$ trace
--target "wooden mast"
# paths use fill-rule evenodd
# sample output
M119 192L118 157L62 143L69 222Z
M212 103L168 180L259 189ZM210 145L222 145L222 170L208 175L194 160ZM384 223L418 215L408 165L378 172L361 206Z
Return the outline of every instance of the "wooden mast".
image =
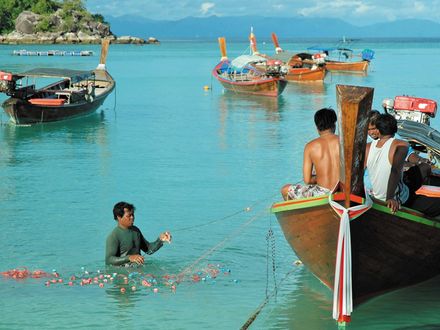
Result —
M221 56L221 61L224 61L228 59L226 49L226 41L224 37L219 37L218 40Z
M277 54L283 51L279 44L279 42L276 34L274 33L272 33L272 40L275 47L275 50L276 54Z
M100 60L99 64L97 68L99 70L105 70L106 63L106 59L108 54L108 50L110 42L110 40L105 38L105 39L102 40L101 45L101 49Z
M350 194L352 193L359 196L363 196L364 191L363 182L365 151L368 127L369 113L371 110L374 89L369 87L352 86L344 85L337 85L336 87L338 114L340 145L340 180L345 197L345 208L350 207Z

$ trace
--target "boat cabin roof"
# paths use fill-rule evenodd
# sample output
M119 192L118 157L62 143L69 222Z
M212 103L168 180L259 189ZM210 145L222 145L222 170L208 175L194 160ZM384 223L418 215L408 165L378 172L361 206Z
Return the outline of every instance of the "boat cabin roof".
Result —
M242 68L251 63L260 63L265 62L268 60L266 58L261 56L255 55L241 55L231 61L231 65L236 68Z
M273 59L280 60L283 62L289 62L291 58L298 54L294 52L285 51L283 51L277 54L274 54L271 56Z
M72 81L72 82L76 82L81 81L94 76L94 72L92 71L71 70L67 69L47 68L37 68L21 73L16 74L17 76L28 77L56 78L68 79Z

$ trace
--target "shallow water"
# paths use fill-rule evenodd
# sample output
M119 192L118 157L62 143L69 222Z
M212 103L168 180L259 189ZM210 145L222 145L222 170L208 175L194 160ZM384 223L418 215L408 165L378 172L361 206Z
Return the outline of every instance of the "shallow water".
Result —
M328 74L324 84L290 84L279 99L233 95L223 92L219 84L211 78L210 71L220 58L216 42L176 42L153 46L111 45L107 63L108 70L117 81L117 88L97 113L86 118L29 127L16 127L6 124L7 118L3 114L0 129L0 218L3 229L0 235L0 271L24 266L30 269L56 270L64 277L88 271L104 270L104 240L115 224L111 214L114 203L124 199L137 205L135 222L151 241L163 230L171 230L174 241L149 258L144 270L158 275L177 274L187 267L195 273L212 264L231 269L231 275L221 274L215 281L185 282L178 285L175 293L163 286L156 294L146 288L122 294L114 287L52 285L46 288L43 279L15 280L0 278L1 329L44 328L192 329L197 328L234 329L242 326L274 288L272 256L276 265L277 295L263 309L251 327L257 329L337 329L331 315L331 293L302 266L295 266L296 257L284 239L275 218L267 210L272 203L279 200L278 191L283 183L300 181L303 145L317 135L312 123L314 111L325 106L335 107L335 83L375 87L374 107L379 110L382 99L404 94L436 99L440 85L439 67L434 60L440 56L439 42L407 43L359 42L355 49L371 48L377 51L368 76ZM420 285L397 291L369 301L355 310L351 329L425 329L440 327L439 278ZM94 68L99 57L18 57L10 55L15 46L1 46L2 69L23 70L38 66L68 67L78 69ZM227 46L231 58L241 54L247 45L243 43L233 43ZM302 50L310 44L285 44L285 49ZM270 227L274 233L275 250L265 238ZM28 50L52 49L54 46L28 46ZM267 43L259 48L261 52L273 52ZM90 49L99 54L98 46L81 46ZM58 49L78 49L78 46L59 46ZM431 125L439 129L439 119L435 118ZM213 87L206 92L202 87L206 85Z

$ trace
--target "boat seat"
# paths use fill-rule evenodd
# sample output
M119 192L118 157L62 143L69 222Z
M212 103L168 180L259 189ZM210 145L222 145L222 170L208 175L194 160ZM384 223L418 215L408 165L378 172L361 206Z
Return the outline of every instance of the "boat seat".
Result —
M429 197L435 197L439 198L440 196L440 187L436 186L424 185L420 187L415 193L419 195L423 195Z

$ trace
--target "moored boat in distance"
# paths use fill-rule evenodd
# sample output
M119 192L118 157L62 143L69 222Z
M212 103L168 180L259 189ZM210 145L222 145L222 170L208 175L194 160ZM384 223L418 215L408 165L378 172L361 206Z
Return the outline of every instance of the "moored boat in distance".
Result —
M341 184L330 195L279 202L272 206L272 211L276 216L288 243L307 268L329 288L333 291L333 317L339 322L349 321L353 307L369 298L400 288L421 282L440 274L440 220L428 217L412 209L404 208L393 214L384 202L363 196L363 166L358 165L364 163L368 120L368 114L371 109L373 88L337 85L338 115L341 155ZM437 159L440 154L440 149L431 148Z
M106 98L115 89L115 82L111 75L107 72L105 64L110 40L103 40L100 61L96 69L88 71L48 68L37 68L24 72L18 73L0 72L0 92L10 96L2 105L11 122L20 125L57 121L85 115L93 112L102 105ZM42 87L38 86L40 81L45 83Z
M323 56L325 60L326 67L328 71L349 72L367 72L371 61L374 57L374 51L369 49L364 49L360 55L353 55L354 51L348 48L334 47L324 47L316 45L308 48L308 50L320 52L319 53ZM353 60L354 57L361 57L361 60ZM332 53L337 53L337 56L331 56Z
M258 54L242 55L236 58L232 61L228 59L226 51L226 42L224 37L218 38L221 54L221 61L216 65L212 71L212 75L220 82L225 89L233 92L275 97L279 96L284 90L287 84L282 71L281 62L269 59Z
M319 54L315 56L307 53L296 53L289 51L284 51L280 46L276 34L272 32L272 38L275 48L275 54L270 57L282 61L287 68L286 78L288 81L303 82L310 82L323 81L326 74L326 68L324 64L324 59Z

